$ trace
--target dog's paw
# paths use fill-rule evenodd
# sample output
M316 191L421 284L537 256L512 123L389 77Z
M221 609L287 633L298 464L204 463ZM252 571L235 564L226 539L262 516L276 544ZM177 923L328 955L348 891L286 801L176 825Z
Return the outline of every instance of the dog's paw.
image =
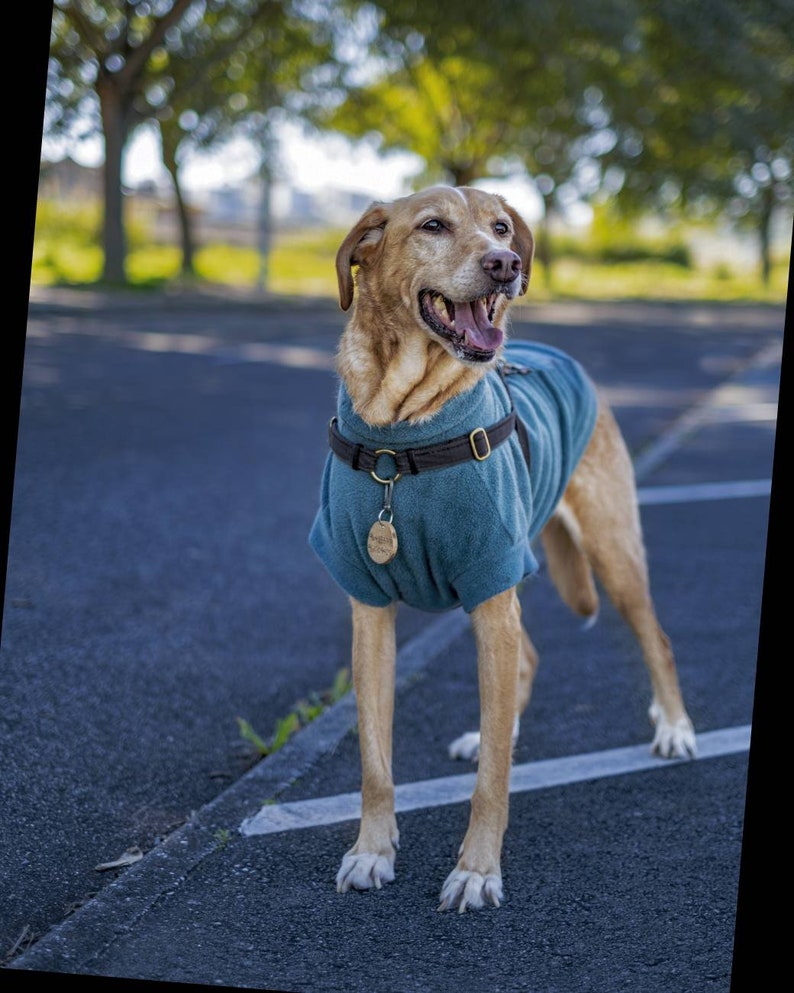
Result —
M661 707L654 701L649 709L649 716L655 727L655 732L651 747L651 752L664 758L678 758L691 759L696 757L697 753L696 736L691 722L686 715L674 722L670 722L663 713Z
M476 762L479 758L481 741L480 731L463 733L448 746L449 757L453 759L463 759ZM511 738L511 744L514 749L518 739L520 724L519 716L515 716Z
M344 893L351 889L364 890L373 888L380 889L384 883L393 881L395 877L394 866L394 856L377 855L373 853L364 852L355 854L345 854L336 878L337 892Z
M448 751L450 758L455 759L462 759L472 761L477 761L479 757L480 743L480 734L478 730L477 732L468 732L455 739L449 746Z
M503 897L501 876L497 874L484 875L473 871L455 869L449 876L442 887L438 911L458 908L459 913L463 913L468 909L480 909L487 903L499 908Z

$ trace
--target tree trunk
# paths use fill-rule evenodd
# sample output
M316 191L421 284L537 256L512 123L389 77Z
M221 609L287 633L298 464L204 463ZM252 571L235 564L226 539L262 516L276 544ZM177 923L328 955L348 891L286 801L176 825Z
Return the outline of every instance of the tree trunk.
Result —
M482 178L484 170L478 162L464 164L456 163L449 163L445 166L452 177L453 186L469 186L475 179Z
M258 220L258 242L259 264L258 286L262 290L267 290L269 279L269 265L272 246L272 214L271 207L272 179L269 164L265 161L260 170L261 187Z
M167 129L161 125L160 130L163 162L171 177L173 185L180 232L180 244L182 256L180 271L183 278L190 279L195 279L195 241L191 216L184 197L179 177L179 169L176 156L176 145L168 140Z
M759 217L759 229L762 283L765 287L769 287L771 276L771 228L774 204L774 194L771 185L761 190L762 202L761 211Z
M270 260L273 238L272 189L276 163L278 155L278 144L269 126L267 124L259 135L260 151L260 198L257 229L258 239L259 265L258 288L267 291L270 275Z
M554 209L552 195L542 195L544 207L543 216L539 223L535 252L536 258L543 264L544 280L544 286L550 290L552 283L552 270L553 256L551 242L550 220Z
M180 229L180 242L182 255L181 268L181 275L186 278L192 279L196 276L194 263L195 253L195 243L192 220L189 209L183 195L178 173L178 167L175 166L172 173L170 169L174 186Z
M122 187L122 169L123 155L128 133L128 123L123 101L111 78L106 77L98 79L97 86L105 144L105 159L103 171L104 197L103 230L102 240L104 252L103 281L122 285L127 282L126 267L127 248Z

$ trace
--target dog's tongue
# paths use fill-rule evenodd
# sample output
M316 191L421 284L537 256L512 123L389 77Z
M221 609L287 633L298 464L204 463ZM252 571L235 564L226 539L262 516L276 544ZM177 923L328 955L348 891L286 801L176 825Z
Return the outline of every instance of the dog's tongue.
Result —
M455 303L455 326L457 333L465 335L466 345L479 350L492 351L501 345L504 336L502 331L490 323L484 300L479 299L469 303Z

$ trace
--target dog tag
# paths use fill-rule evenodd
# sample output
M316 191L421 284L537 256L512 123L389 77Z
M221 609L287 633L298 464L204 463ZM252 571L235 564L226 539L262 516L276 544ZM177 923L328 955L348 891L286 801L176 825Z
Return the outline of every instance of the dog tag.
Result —
M378 519L372 526L369 532L367 543L367 550L370 557L376 564L386 564L394 558L397 552L398 542L396 531L391 522Z

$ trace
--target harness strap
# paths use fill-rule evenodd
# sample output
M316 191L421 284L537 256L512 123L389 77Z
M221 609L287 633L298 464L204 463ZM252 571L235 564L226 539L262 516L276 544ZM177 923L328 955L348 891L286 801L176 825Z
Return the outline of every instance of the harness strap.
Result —
M530 445L526 427L516 413L503 369L499 365L498 370L510 398L511 409L508 415L487 429L479 426L469 433L437 444L397 451L385 448L374 450L349 441L339 432L336 416L329 423L329 445L335 455L355 469L370 472L377 480L376 468L380 455L389 454L396 464L395 479L402 474L416 475L421 472L458 464L471 460L484 461L489 457L492 451L506 440L516 431L528 468L530 464Z
M532 369L529 367L506 363L500 363L497 368L500 376L510 399L511 406L511 410L514 410L513 400L507 379L507 375L514 374L524 375L531 373ZM525 423L518 417L516 417L516 430L518 435L519 441L528 469L530 468L531 462L531 449L529 436Z

